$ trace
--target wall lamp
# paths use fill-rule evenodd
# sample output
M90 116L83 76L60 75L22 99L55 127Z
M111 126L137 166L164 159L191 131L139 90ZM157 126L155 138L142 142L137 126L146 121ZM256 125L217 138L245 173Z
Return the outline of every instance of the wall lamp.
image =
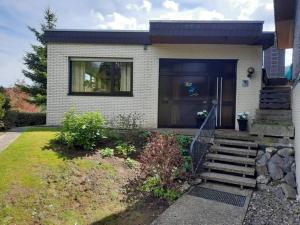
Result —
M249 67L247 70L247 76L250 80L252 78L255 72L255 69L253 67Z

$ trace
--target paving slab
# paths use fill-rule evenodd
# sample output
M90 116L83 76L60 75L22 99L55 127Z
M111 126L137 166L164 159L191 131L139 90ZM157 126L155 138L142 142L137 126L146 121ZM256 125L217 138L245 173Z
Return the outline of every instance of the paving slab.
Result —
M180 198L172 205L159 216L151 225L242 225L250 200L252 194L252 190L246 189L242 190L238 188L222 185L207 183L208 184L203 184L196 187L195 188L201 187L242 196L245 196L245 203L243 207L236 206L234 205L221 202L191 195L191 191Z
M0 152L2 152L4 150L13 142L21 135L21 133L28 129L30 127L17 127L19 128L14 128L7 131L2 135L0 137Z

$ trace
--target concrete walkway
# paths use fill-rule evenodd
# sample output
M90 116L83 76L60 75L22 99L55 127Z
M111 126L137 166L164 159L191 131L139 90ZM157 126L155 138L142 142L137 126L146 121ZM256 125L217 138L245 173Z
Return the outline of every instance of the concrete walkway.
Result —
M228 186L212 184L207 183L198 186L219 191L247 197L246 198L245 203L243 207L236 206L229 204L213 200L209 200L205 198L195 196L195 191L191 191L180 198L172 205L151 224L154 225L242 225L250 200L252 194L252 190L242 190L238 188Z
M19 128L14 128L7 131L2 135L0 137L0 152L1 152L5 149L14 141L21 135L21 133L27 129L29 128L27 127L17 127Z

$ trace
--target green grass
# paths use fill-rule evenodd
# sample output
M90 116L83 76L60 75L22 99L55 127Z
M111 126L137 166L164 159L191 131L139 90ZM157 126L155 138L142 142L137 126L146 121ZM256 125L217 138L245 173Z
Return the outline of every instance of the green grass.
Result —
M94 222L99 222L96 224L149 224L153 219L153 215L162 211L150 208L141 201L129 204L123 201L125 180L124 173L130 171L121 166L122 161L118 160L113 162L91 157L63 157L62 154L55 150L51 142L56 136L59 130L52 128L33 128L23 133L19 138L0 154L0 225L11 224L90 224ZM116 161L120 164L116 166Z

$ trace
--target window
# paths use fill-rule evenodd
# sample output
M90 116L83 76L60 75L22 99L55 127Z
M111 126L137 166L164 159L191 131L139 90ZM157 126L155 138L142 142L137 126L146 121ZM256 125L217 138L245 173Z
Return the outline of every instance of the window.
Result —
M125 96L132 96L132 79L133 65L132 60L124 59L113 59L81 58L70 58L70 94L85 95L102 95Z

